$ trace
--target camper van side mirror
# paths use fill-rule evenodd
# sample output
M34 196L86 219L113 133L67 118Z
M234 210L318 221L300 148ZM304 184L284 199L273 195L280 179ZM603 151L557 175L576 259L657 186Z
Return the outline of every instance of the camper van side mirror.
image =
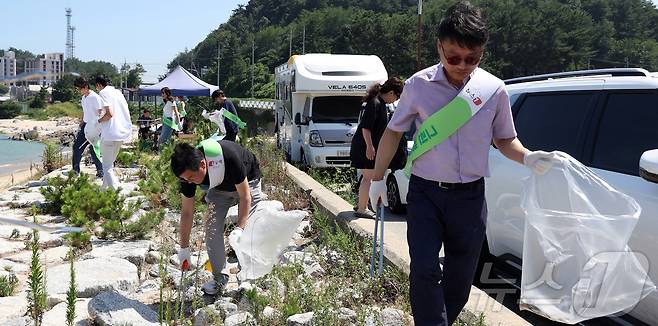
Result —
M294 116L294 121L295 125L299 125L303 124L301 122L301 113L296 113L295 118Z

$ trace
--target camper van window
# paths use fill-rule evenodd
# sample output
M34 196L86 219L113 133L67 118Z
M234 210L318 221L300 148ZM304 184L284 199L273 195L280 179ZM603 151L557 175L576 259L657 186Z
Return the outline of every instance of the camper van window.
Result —
M324 97L316 97L313 99L312 112L311 114L313 122L318 123L336 122L341 123L358 123L358 116L361 109L361 96L326 96Z

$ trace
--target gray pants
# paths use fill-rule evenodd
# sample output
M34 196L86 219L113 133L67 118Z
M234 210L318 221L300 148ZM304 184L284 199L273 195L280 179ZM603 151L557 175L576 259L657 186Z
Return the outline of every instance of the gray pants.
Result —
M206 234L205 239L209 257L215 279L220 279L220 274L228 275L229 273L226 267L226 258L224 238L224 231L225 219L229 208L239 203L239 195L237 191L231 192L210 189L206 195L206 202L213 205L213 210L206 224ZM260 179L249 181L249 187L251 195L251 206L249 216L253 213L258 202L267 198L261 189Z

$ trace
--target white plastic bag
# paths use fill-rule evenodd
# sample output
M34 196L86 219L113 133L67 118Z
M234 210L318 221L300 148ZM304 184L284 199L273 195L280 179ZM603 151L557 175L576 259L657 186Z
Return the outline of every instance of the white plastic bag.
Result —
M229 236L229 243L234 250L241 266L241 270L238 274L238 279L242 281L256 279L268 274L272 269L283 249L288 245L301 221L308 215L305 211L284 211L281 202L264 201L257 204L254 212L250 216L243 231L236 229Z
M207 119L214 123L218 126L218 130L209 138L219 140L223 139L226 135L226 130L224 122L224 114L223 109L213 111L209 113L204 109L202 113L202 116Z
M99 139L100 141L101 133L101 124L95 119L91 119L91 121L87 123L86 124L84 130L85 137L89 142L91 144L95 144Z
M520 308L532 311L552 320L573 324L588 319L605 316L632 309L641 299L657 288L647 276L648 259L643 254L631 252L627 244L641 213L641 207L634 199L614 189L585 166L565 153L555 152L559 161L544 175L531 175L525 182L525 189L522 207L526 214L523 254L522 281Z

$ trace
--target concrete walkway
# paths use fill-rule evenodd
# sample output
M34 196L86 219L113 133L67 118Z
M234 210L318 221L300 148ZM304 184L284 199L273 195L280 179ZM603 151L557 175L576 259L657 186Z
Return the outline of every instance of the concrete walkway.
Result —
M329 216L334 217L343 227L348 227L360 235L372 238L374 229L374 220L354 217L352 206L340 197L300 170L285 162L288 176L306 192L310 194L313 200L321 210ZM469 300L464 309L476 315L484 313L486 325L507 326L526 325L530 324L484 292L472 285ZM410 260L407 243L406 221L402 217L387 214L385 218L384 254L387 261L409 274L409 264Z

